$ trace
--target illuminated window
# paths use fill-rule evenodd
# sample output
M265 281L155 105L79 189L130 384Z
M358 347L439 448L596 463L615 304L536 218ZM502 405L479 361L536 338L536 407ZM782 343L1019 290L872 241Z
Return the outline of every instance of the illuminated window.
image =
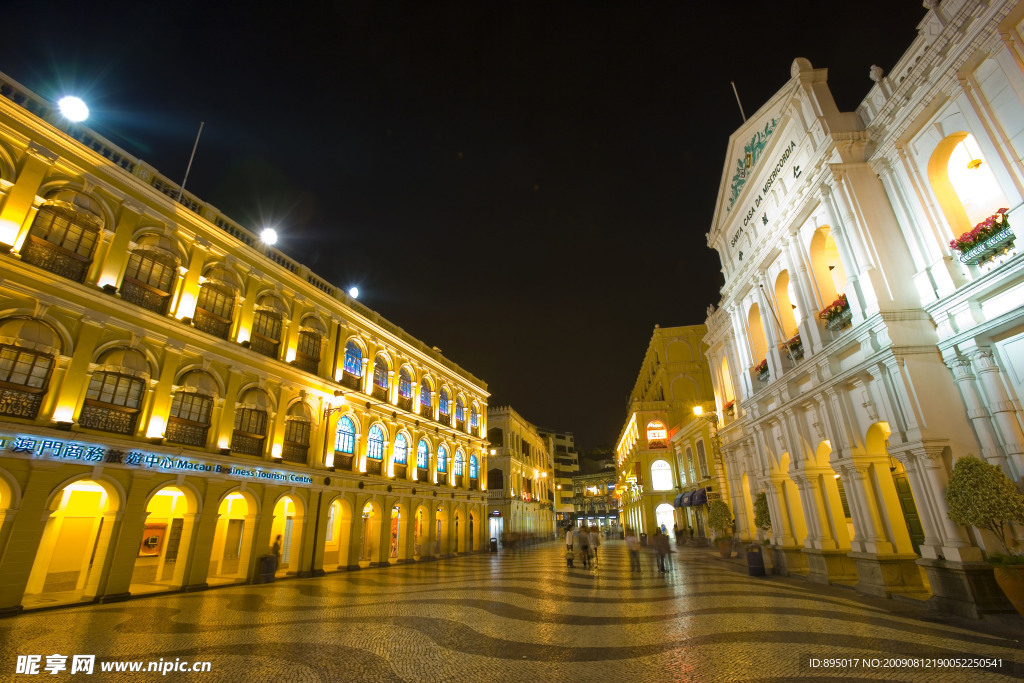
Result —
M651 482L653 490L659 491L672 490L673 486L671 467L669 463L663 460L658 460L651 464Z
M387 390L389 385L389 377L388 379L389 368L387 359L382 354L375 357L374 366L374 373L373 380L375 386L383 390Z
M464 420L464 410L462 398L458 397L456 400L455 413L455 418L458 422Z
M437 472L443 473L447 471L447 462L448 454L446 449L443 445L439 447L437 454Z
M345 349L344 366L344 372L348 373L357 377L361 377L363 372L362 355L362 349L353 341L349 341L346 345Z
M703 441L697 441L696 446L698 457L698 462L702 478L706 479L710 477Z
M428 381L424 379L421 384L420 396L421 414L428 415L431 413L431 387Z
M442 388L440 396L439 404L439 408L440 414L445 415L450 415L450 404L449 395L446 389Z
M461 450L457 450L455 454L453 469L454 476L461 476L463 473L463 454Z
M691 482L696 482L697 478L696 473L692 451L688 446L686 449L686 457L688 465L689 477Z
M397 464L403 465L407 464L407 455L408 447L406 439L404 435L400 434L396 437L394 448L394 463Z
M417 468L426 469L429 467L429 446L425 440L421 440L418 444L417 451Z
M355 438L355 431L354 424L348 416L343 416L339 419L336 431L336 437L335 450L341 453L350 454L354 454Z
M471 454L469 462L469 477L472 479L478 478L478 460L476 454Z
M402 368L400 372L399 383L399 396L403 398L412 398L412 379L409 372L406 368Z
M367 440L367 457L376 460L383 460L384 443L385 439L383 431L378 425L373 425L370 429Z
M470 414L470 423L471 427L475 429L478 425L478 421L479 417L477 409L475 406L472 406Z

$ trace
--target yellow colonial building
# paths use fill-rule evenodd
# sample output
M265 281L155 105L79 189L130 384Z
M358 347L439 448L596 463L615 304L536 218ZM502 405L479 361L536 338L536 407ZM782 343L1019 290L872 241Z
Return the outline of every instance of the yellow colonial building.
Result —
M706 350L703 339L707 331L703 324L668 328L655 327L628 405L628 416L616 446L616 492L620 499L620 523L641 533L653 534L655 528L663 526L671 533L676 525L682 528L695 528L698 519L693 510L678 509L702 505L706 498L694 504L692 496L699 488L702 496L722 494L712 483L715 464L706 457L712 434L709 422L694 416L693 407L713 404L713 395L710 372L704 357ZM704 453L699 474L688 472L684 454ZM682 497L688 491L691 495L684 507ZM681 441L675 435L682 429L685 436Z
M488 436L491 448L488 468L489 526L492 538L500 538L503 533L527 534L537 538L549 539L555 532L555 485L552 440L541 435L535 426L508 405L489 409L488 418Z
M109 601L152 591L193 590L222 583L251 581L267 568L260 560L278 540L277 574L314 575L333 570L429 559L485 549L486 384L258 238L254 234L85 127L63 122L51 104L0 74L0 287L0 612L76 601Z

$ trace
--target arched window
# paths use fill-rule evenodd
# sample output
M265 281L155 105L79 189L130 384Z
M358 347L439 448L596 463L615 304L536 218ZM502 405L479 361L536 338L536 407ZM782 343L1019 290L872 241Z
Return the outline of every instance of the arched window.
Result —
M651 466L651 483L653 490L658 491L671 490L673 486L671 467L669 463L664 460L656 460Z
M281 344L281 332L284 322L285 313L284 306L276 296L264 296L260 299L253 317L253 325L249 341L249 348L270 358L278 358L278 348Z
M399 392L399 396L405 398L412 398L412 379L408 370L409 369L403 367L400 372Z
M821 298L820 307L824 308L837 299L840 293L844 293L846 281L845 269L841 261L837 245L828 226L823 226L816 230L811 240L810 249L811 271L817 285Z
M458 423L464 421L464 407L462 398L458 397L456 400L455 413L455 418Z
M383 456L385 437L383 431L379 425L373 425L369 431L367 441L367 457L374 460L382 460Z
M202 447L206 445L212 410L217 392L217 385L210 375L202 371L190 371L181 380L181 389L174 394L165 433L166 442Z
M446 388L442 388L440 393L439 402L439 421L447 425L451 425L450 406L450 401L448 392Z
M755 365L766 359L767 355L767 342L758 304L753 303L748 312L748 325L747 334L753 359Z
M1001 208L1012 206L1002 190L975 136L963 130L948 136L937 145L929 161L928 174L932 188L951 230L951 237L958 237L997 212Z
M462 450L457 450L454 457L453 472L454 476L463 476L463 466L464 456Z
M445 473L447 470L447 465L448 453L446 447L442 445L438 447L437 456L437 473Z
M263 454L264 442L267 430L269 401L265 392L258 389L249 389L241 399L235 410L235 423L230 448L231 452L259 456Z
M418 444L417 451L417 468L425 470L429 468L429 447L426 441L421 439Z
M65 278L78 282L84 282L93 258L103 223L98 203L87 195L65 189L43 204L37 212L21 252L22 260Z
M479 414L476 406L472 405L470 413L470 426L473 433L477 433L478 424L479 420Z
M421 383L420 394L420 415L432 416L432 409L431 396L432 388L428 380L424 379Z
M166 313L177 276L178 259L175 246L168 237L161 235L145 235L139 238L138 246L131 253L120 289L121 299L160 314Z
M287 414L285 426L284 440L281 457L284 461L305 464L307 460L312 420L312 414L308 406L303 401L290 406Z
M0 415L13 417L34 419L46 394L56 355L60 352L59 342L55 333L45 323L24 319L11 319L0 324Z
M783 270L776 279L775 286L775 294L778 305L778 313L783 329L784 340L790 340L798 334L799 311L796 304L791 295L793 287L788 271Z
M696 446L698 457L698 463L702 479L707 479L710 477L706 455L703 441L697 441Z
M407 458L408 446L406 438L402 433L396 436L394 448L394 463L400 465L407 465Z
M118 348L106 352L100 359L100 367L91 377L84 404L79 415L79 423L81 427L127 435L133 434L148 380L149 363L140 351L129 348Z
M478 474L479 468L478 459L475 453L470 455L469 466L469 475L472 480L478 478Z
M363 353L362 348L353 340L349 340L346 345L344 358L342 384L350 388L356 389L360 389L360 380L363 375Z
M353 421L347 416L342 416L338 421L336 430L335 451L344 454L353 455L355 448L355 427Z
M387 400L387 391L389 387L389 366L387 358L382 354L378 354L374 361L373 384L374 384L373 395L378 398L383 400Z
M296 354L295 365L304 371L316 374L319 368L320 356L323 336L319 333L311 330L301 330L298 335Z

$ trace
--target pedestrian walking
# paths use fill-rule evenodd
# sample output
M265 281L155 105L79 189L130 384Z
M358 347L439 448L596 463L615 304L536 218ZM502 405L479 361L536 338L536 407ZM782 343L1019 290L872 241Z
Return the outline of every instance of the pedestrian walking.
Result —
M593 561L596 569L597 563L598 551L601 544L601 535L597 527L593 526L590 531L590 543Z
M654 543L654 547L658 560L658 569L660 573L665 573L668 571L667 566L667 556L670 551L668 536L657 529L655 533Z
M580 553L584 568L589 568L590 543L589 536L586 527L581 526L579 532L579 537Z
M630 559L631 572L641 572L641 568L639 556L640 544L632 528L627 527L625 531L625 540Z

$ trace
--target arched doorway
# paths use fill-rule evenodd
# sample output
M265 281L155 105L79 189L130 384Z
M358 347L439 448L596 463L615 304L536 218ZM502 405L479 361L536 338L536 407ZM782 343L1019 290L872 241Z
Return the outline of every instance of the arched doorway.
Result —
M207 583L211 585L246 582L255 528L256 503L248 494L235 491L224 497L218 509L218 519L211 554Z
M183 584L197 506L196 498L190 490L173 486L165 486L156 492L150 499L146 509L147 517L132 575L129 589L132 594L146 593L177 588Z
M435 517L436 531L435 555L448 554L450 551L448 532L448 515L443 506L438 506Z
M348 566L348 552L351 523L351 507L347 500L340 498L333 500L328 508L327 525L325 536L324 568L343 569Z
M767 358L767 344L765 331L759 307L756 303L752 304L748 312L748 327L747 332L752 356L755 366Z
M400 505L396 504L391 508L390 521L390 542L388 558L388 562L397 562L399 558L400 549L403 538L401 529L402 519L402 513Z
M471 511L468 516L469 529L468 530L468 541L469 545L468 550L470 552L475 552L480 546L476 537L479 532L480 527L479 520L479 514L475 511Z
M78 480L64 486L54 494L50 507L51 511L38 547L22 603L26 607L37 607L53 604L63 604L89 600L95 596L110 543L111 532L120 501L117 491L109 483L93 480Z
M838 247L833 237L829 226L822 226L815 231L810 244L810 256L812 274L819 291L820 299L819 305L823 308L836 300L839 294L845 292L846 282L846 276L845 269L841 260Z
M279 499L274 508L271 532L271 546L281 535L281 555L275 576L293 575L297 573L301 549L302 528L303 518L300 501L286 495Z
M460 530L464 532L465 531L463 511L459 508L454 514L454 547L456 553L465 553L465 541L462 533L460 535Z
M427 550L426 546L428 535L428 529L427 525L429 512L427 508L421 505L416 510L412 532L414 536L413 554L416 559L420 559Z
M372 501L366 501L361 513L362 518L361 531L362 535L359 562L365 566L381 562L380 533L382 521L382 512L379 506Z
M656 509L656 519L658 528L664 527L668 534L674 537L673 529L675 525L675 518L674 509L672 505L668 503L661 503Z
M886 514L878 514L878 520L895 520L899 518L893 513L898 509L905 524L906 535L898 523L893 524L889 534L893 540L894 553L906 553L909 549L920 557L920 544L924 542L925 535L912 490L903 464L888 455L887 446L890 429L887 422L877 422L868 429L865 441L865 454L862 459L867 465L867 470L878 483L877 502L885 507ZM854 456L855 463L861 463L860 456ZM888 486L887 478L892 480L892 488Z
M937 145L929 161L928 168L929 181L950 228L952 237L958 237L1002 208L1012 206L1005 196L983 152L974 136L962 131L948 136Z

